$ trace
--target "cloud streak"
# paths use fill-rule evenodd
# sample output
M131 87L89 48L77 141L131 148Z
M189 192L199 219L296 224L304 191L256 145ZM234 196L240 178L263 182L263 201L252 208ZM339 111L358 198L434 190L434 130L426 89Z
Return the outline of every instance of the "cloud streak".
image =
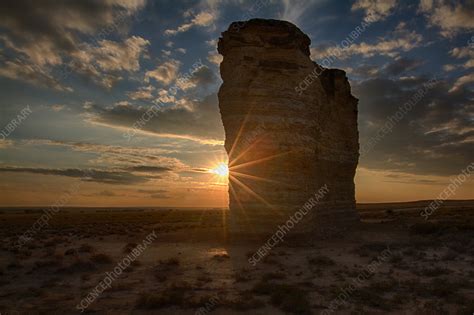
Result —
M142 183L148 181L147 177L138 176L128 172L120 171L109 171L93 169L89 171L87 176L84 175L86 170L75 168L58 169L46 168L36 168L14 167L0 167L0 172L7 173L26 173L44 175L62 176L76 178L81 178L82 181L93 182L117 185L125 185Z

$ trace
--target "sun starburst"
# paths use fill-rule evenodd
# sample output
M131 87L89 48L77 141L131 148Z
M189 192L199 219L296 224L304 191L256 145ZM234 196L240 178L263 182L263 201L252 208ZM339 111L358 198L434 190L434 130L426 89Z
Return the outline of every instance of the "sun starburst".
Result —
M227 164L223 162L220 162L213 168L209 170L209 172L218 176L223 177L228 177L229 173L229 170Z

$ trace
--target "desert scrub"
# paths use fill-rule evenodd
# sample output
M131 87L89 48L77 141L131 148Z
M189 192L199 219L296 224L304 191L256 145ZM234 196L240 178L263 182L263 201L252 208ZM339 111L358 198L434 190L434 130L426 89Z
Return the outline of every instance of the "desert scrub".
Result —
M91 245L87 244L83 244L78 248L78 252L83 253L91 253L95 250L94 249Z
M141 293L139 297L136 302L136 307L144 309L154 309L167 307L174 306L183 306L185 300L186 292L186 288L171 286L173 287L168 288L162 292L158 293L151 293L147 292Z
M138 246L138 244L136 243L128 243L124 246L123 251L126 255L127 254L131 252L134 248Z
M112 258L109 255L101 253L99 253L91 256L91 261L98 264L109 264L113 262Z
M270 272L268 273L267 273L262 276L262 280L264 281L275 280L281 280L286 278L286 276L284 273L278 272Z
M224 253L225 254L217 254L213 256L213 260L214 259L218 261L223 261L230 258L230 256L229 255Z
M308 258L308 262L310 265L317 266L332 266L336 264L335 261L330 258L326 256L320 255L317 256Z
M294 314L311 314L311 307L308 299L308 295L307 291L303 290L298 287L293 285L265 281L261 281L253 287L252 292L258 295L269 295L272 305L286 312Z

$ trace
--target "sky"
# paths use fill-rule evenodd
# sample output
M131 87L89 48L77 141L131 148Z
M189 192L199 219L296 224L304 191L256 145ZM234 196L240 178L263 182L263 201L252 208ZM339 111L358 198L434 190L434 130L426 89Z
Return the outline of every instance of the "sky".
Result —
M45 206L55 204L75 206L137 206L226 207L228 202L226 178L212 170L227 159L223 146L224 134L217 103L217 92L220 85L219 65L221 58L216 49L218 38L231 22L256 18L282 19L292 22L311 38L311 59L321 63L337 47L345 46L328 67L345 70L352 86L352 92L359 100L359 129L362 152L355 177L357 202L383 202L434 199L474 161L474 33L474 3L470 1L441 1L363 0L349 1L231 0L173 1L119 0L45 1L3 0L0 6L0 206ZM421 89L423 96L390 130L380 131L392 116ZM474 199L474 181L471 175L458 187L451 199ZM348 43L349 36L359 25L367 25L358 37Z

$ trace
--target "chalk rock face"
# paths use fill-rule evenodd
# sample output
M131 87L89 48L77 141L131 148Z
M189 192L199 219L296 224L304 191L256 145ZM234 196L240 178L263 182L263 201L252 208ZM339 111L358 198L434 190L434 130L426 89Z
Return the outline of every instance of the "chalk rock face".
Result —
M278 224L284 223L290 216L303 207L306 211L300 212L294 228L300 231L315 231L324 226L339 227L358 220L355 204L354 176L358 160L357 99L351 95L351 89L344 71L336 69L326 69L311 61L308 36L288 21L253 19L245 22L233 22L218 41L218 52L224 56L220 68L223 83L219 91L219 106L225 131L225 148L229 157L229 169L230 229L254 232L274 231ZM307 204L311 197L319 201L316 206Z

